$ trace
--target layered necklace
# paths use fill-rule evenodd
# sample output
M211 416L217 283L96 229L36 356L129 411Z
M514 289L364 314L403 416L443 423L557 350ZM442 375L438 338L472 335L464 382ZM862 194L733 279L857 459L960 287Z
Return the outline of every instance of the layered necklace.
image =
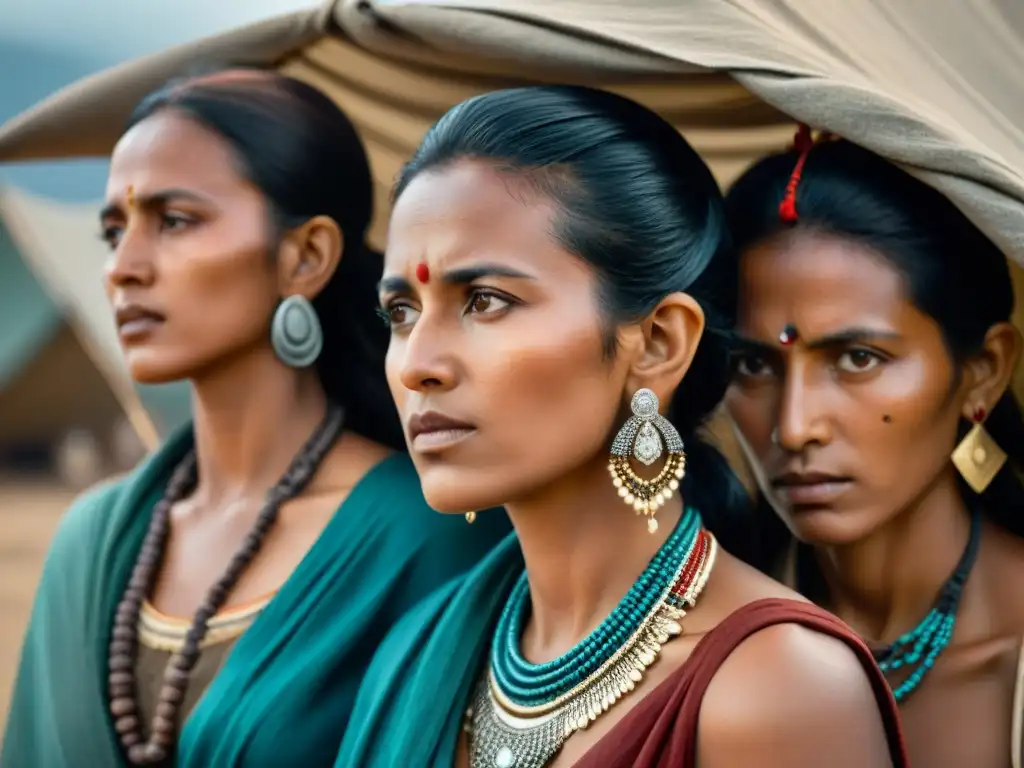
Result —
M676 528L614 611L588 636L562 656L544 664L532 664L522 657L519 645L530 610L528 581L525 572L515 586L495 629L488 670L477 687L465 719L471 768L542 768L555 757L568 738L597 719L642 682L645 671L657 660L664 645L682 633L681 620L700 595L713 566L718 546L713 536L703 528L699 512L687 508Z
M210 621L219 611L242 574L258 552L276 520L280 506L300 493L309 483L341 432L343 421L342 409L330 405L324 418L276 485L268 491L264 504L251 530L219 579L211 588L195 614L183 647L172 656L165 670L155 715L147 730L139 720L135 672L138 644L138 627L142 603L150 594L158 576L170 528L170 509L194 490L198 477L195 451L191 451L175 470L162 498L155 508L128 585L115 615L109 650L108 705L119 740L130 764L137 766L162 766L172 761L182 700Z

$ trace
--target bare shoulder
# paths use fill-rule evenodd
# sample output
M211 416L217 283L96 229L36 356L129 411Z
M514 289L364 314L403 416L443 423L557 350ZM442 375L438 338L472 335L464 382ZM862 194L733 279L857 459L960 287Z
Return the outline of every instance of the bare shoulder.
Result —
M852 649L842 641L794 624L783 624L761 630L740 644L716 673L702 702L698 739L699 768L728 768L739 765L757 765L761 768L795 768L828 765L833 768L886 768L893 765L880 711L866 671Z
M803 596L738 559L726 551L720 550L714 564L714 578L710 580L697 608L693 613L701 632L710 631L722 620L742 605L763 599L778 598L809 603ZM692 630L696 624L691 620L687 627Z

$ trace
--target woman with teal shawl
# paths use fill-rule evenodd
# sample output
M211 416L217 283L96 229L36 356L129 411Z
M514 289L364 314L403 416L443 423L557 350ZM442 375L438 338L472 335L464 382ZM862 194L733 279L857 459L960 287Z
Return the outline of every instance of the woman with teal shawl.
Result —
M386 632L410 606L478 561L509 529L499 514L490 514L477 525L433 513L424 500L382 376L386 331L374 313L379 261L359 247L371 215L371 182L364 150L346 117L316 89L277 74L234 70L169 85L142 101L114 152L101 228L113 252L105 275L130 373L141 382L192 380L194 420L127 477L91 490L67 511L48 554L27 633L0 758L2 768L98 768L173 764L198 768L332 765L365 667Z
M735 322L737 285L720 192L706 165L674 128L652 112L622 97L588 88L549 86L487 93L457 105L430 129L397 183L379 294L393 331L385 368L427 500L434 509L451 512L504 505L516 533L477 565L410 611L381 645L362 683L335 765L339 768L532 768L574 766L578 768L901 768L906 765L895 702L867 647L841 622L742 562L757 555L748 497L722 457L697 431L723 398L731 373L729 331Z

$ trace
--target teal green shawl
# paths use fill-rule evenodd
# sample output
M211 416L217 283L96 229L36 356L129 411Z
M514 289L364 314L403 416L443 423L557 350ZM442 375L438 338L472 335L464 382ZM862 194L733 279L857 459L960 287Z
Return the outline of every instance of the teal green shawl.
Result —
M414 765L418 768L451 768L464 714L474 686L484 666L495 624L514 584L524 567L517 539L512 534L471 571L448 584L415 607L394 628L381 645L364 677L334 768L391 768L402 765Z
M353 490L310 551L253 625L236 643L220 671L183 726L176 763L187 768L332 765L361 679L375 648L399 617L427 594L475 564L511 528L503 513L487 513L471 527L459 516L441 516L425 505L415 471L406 455L394 455L374 467ZM82 496L65 515L49 551L27 633L0 758L1 768L115 768L125 765L106 708L107 649L112 619L155 505L173 468L193 443L191 430L185 428L125 480L100 487Z

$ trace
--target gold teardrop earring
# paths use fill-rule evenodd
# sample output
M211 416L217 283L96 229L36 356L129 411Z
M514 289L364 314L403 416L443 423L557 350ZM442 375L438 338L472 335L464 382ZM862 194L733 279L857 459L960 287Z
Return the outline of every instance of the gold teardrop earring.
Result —
M678 489L685 472L685 457L683 441L674 426L659 413L659 399L651 389L643 388L635 393L631 400L632 416L623 424L612 443L609 470L613 484L623 502L632 507L637 514L646 516L649 533L658 531L657 511ZM645 480L637 475L629 464L631 456L645 466L649 466L659 459L667 452L666 464L653 480Z
M977 493L982 493L987 488L1006 462L1007 456L983 426L987 414L985 408L979 407L975 412L973 419L974 425L957 446L951 456L952 461L968 485Z
M470 511L465 513L465 519L468 524L472 525L476 521L477 515L477 511Z

